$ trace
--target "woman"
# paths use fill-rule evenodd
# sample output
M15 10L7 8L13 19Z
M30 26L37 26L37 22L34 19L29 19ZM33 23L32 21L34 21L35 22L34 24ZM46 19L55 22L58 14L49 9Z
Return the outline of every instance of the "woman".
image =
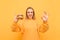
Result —
M19 31L23 34L22 39L23 40L40 40L39 37L39 32L46 32L48 29L48 25L47 20L48 22L48 17L45 11L44 14L42 18L41 19L43 20L43 24L42 25L38 25L38 24L35 20L35 13L33 8L32 7L28 7L26 10L26 18L23 22L22 25L18 24L18 20L21 19L22 19L23 15L18 16L20 15L18 15L16 16L12 27L12 31L16 32L20 32Z

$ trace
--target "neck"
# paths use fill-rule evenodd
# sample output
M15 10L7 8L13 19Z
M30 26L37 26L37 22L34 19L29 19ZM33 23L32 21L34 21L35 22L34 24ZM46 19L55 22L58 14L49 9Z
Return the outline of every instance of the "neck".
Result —
M32 20L32 18L29 18L29 20Z

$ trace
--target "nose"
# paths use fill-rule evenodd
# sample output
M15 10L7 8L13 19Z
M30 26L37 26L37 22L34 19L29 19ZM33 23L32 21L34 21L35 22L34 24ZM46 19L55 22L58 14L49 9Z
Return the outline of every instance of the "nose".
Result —
M31 12L28 14L33 14Z

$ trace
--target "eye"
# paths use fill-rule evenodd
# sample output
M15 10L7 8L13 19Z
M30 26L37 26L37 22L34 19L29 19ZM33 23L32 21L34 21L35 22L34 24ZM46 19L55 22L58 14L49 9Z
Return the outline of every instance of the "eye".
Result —
M29 13L34 13L32 12L26 12Z
M29 13L31 12L26 12Z
M33 13L32 11L31 13Z

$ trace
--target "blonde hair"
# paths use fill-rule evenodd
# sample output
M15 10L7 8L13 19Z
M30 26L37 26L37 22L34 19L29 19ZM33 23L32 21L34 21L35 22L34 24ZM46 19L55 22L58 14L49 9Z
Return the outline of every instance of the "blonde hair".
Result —
M27 16L27 11L28 9L32 9L33 11L33 15L32 19L35 19L35 12L33 8L32 7L28 7L26 10L26 18L29 19L28 14Z

